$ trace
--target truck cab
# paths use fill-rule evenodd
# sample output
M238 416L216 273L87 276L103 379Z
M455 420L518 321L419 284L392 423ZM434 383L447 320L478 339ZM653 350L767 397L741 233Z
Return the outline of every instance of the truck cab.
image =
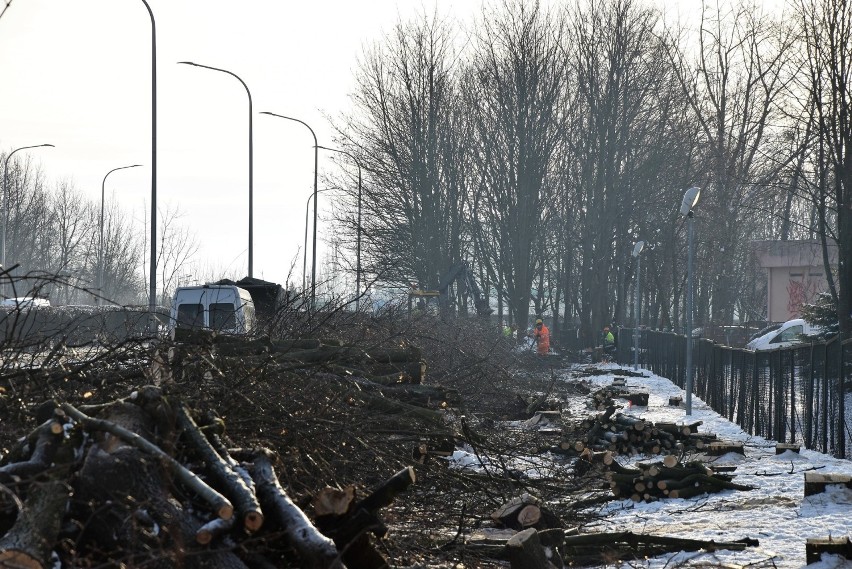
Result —
M231 285L202 285L198 286L179 287L175 292L170 315L170 327L187 329L198 328L208 329L227 334L247 334L255 330L255 307L249 292L239 287Z

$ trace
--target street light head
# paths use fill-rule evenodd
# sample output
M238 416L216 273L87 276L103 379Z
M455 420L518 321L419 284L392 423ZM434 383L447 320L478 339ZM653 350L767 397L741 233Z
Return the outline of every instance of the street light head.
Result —
M637 242L636 241L632 254L633 257L638 257L638 256L642 251L645 245L645 241L641 240Z
M696 187L690 187L684 194L680 210L680 215L686 217L690 211L698 202L700 194L700 188Z
M47 143L41 145L39 146L46 147L55 147L55 145Z
M276 113L266 111L262 111L258 114L262 114L276 117L294 121L301 122L304 124L303 121L287 116Z
M184 64L194 66L198 66L198 64L190 61L179 61L178 64Z

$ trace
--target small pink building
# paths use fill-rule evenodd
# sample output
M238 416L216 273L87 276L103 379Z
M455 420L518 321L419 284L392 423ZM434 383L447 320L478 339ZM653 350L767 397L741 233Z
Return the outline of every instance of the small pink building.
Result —
M802 304L813 302L818 293L828 290L827 280L823 262L822 247L819 240L771 240L753 242L756 256L761 267L767 269L767 320L771 322L782 322L799 317ZM837 246L829 241L828 246L829 261L832 267L837 266Z

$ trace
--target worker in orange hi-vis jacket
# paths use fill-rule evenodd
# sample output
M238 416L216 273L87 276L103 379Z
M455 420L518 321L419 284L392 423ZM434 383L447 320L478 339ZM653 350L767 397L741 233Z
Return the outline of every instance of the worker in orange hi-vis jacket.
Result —
M533 333L533 335L537 344L537 353L540 355L546 355L549 353L550 343L550 335L549 330L544 324L542 319L537 319Z

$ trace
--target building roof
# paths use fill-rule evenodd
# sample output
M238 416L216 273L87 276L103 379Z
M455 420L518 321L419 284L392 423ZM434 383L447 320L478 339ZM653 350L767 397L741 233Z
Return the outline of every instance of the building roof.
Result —
M761 267L765 268L782 267L823 267L823 255L821 241L815 240L771 240L751 241ZM832 265L836 265L838 256L837 247L834 242L828 241L827 245L829 261Z

